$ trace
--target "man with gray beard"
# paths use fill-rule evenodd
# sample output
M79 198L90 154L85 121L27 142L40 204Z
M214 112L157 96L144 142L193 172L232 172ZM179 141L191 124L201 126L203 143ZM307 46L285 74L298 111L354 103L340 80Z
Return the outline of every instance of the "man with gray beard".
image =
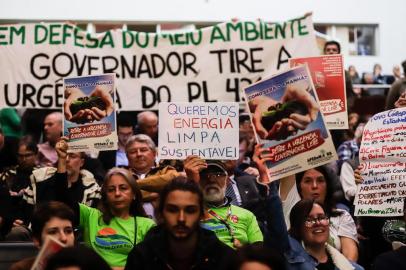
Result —
M255 216L253 213L245 209L231 204L229 199L226 194L228 175L223 163L216 161L205 161L197 156L188 156L184 163L184 167L188 178L193 180L199 184L203 193L206 211L204 217L201 221L201 226L206 229L213 231L222 242L233 248L241 247L246 244L250 244L263 241L263 236Z

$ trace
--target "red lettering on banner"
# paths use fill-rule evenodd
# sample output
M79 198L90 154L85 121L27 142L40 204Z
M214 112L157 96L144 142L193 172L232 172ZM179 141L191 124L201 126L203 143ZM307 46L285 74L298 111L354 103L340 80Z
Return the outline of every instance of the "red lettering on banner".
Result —
M109 123L106 123L102 124L97 124L84 126L80 127L68 128L69 134L69 139L79 139L96 137L100 137L105 136L111 134L112 129L111 128L111 124Z
M299 154L316 148L325 142L318 129L315 131L309 132L283 143L273 147L270 147L269 150L272 155L272 162L277 162Z

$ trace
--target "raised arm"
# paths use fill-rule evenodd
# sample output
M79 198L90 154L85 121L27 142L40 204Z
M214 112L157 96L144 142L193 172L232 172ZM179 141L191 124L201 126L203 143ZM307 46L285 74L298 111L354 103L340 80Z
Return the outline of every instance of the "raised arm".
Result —
M55 148L58 156L57 165L56 182L55 186L56 198L60 201L66 204L74 211L75 215L75 224L79 224L80 213L79 204L70 198L68 191L68 183L66 167L66 163L68 152L67 154L68 149L67 138L62 136L61 140L56 143Z
M253 160L256 164L259 171L259 176L258 180L261 185L259 185L260 194L266 198L264 207L265 215L267 218L267 226L269 237L265 237L270 240L264 243L272 248L279 250L282 254L290 251L289 238L286 225L284 218L281 199L278 194L278 181L270 182L268 175L268 170L265 162L269 160L271 155L267 153L267 149L262 148L263 145L259 144L255 148Z

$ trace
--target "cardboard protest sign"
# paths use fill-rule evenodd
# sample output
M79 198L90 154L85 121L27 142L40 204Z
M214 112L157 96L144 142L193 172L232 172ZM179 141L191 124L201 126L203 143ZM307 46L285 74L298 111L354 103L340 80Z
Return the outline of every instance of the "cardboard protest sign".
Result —
M238 102L242 100L240 93L242 88L289 65L287 60L292 57L304 57L318 54L318 52L311 14L283 22L271 23L260 21L250 21L228 22L190 32L174 33L148 33L119 30L111 30L103 33L91 34L72 24L60 23L39 23L2 25L0 29L0 107L49 108L60 108L63 104L63 91L62 78L109 73L117 73L117 103L120 110L134 110L157 109L159 102L202 102L219 101Z
M270 180L275 180L315 167L325 164L338 158L329 133L325 125L323 117L319 110L318 101L311 78L306 65L302 65L278 74L245 88L246 101L251 113L251 120L255 130L257 141L268 148L273 160L266 162L270 171Z
M206 103L199 102L189 103L168 103L164 102L159 104L159 138L158 155L160 159L184 159L190 155L196 155L207 160L211 159L220 160L235 160L239 158L239 105L235 102L228 102Z
M63 110L64 116L63 135L69 138L69 152L78 152L92 150L116 150L118 141L116 127L116 115L114 107L115 102L115 74L106 74L102 75L98 75L69 78L64 78L64 101Z
M406 195L406 108L400 108L379 113L373 116L366 125L364 129L359 155L361 168L361 175L364 181L358 187L354 202L356 216L403 216L403 205Z
M55 238L51 236L48 235L45 240L45 242L42 246L40 251L37 256L32 267L31 266L31 270L44 270L46 267L48 260L51 256L59 251L66 246Z
M348 129L348 120L347 105L345 83L345 73L343 65L343 56L338 54L336 55L327 55L312 57L288 59L291 67L306 63L307 63L317 95L319 100L321 113L322 112L328 129Z

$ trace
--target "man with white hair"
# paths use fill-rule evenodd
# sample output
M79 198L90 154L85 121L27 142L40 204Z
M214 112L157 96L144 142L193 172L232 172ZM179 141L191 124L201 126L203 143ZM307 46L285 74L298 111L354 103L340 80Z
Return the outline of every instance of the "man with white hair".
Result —
M188 156L184 163L186 173L188 178L198 183L202 190L206 209L204 218L201 222L203 228L213 231L222 242L233 248L237 248L246 244L250 244L263 241L263 236L255 216L252 212L243 208L231 204L230 199L226 195L228 176L224 163L216 161L205 161L197 156Z
M155 159L156 157L156 146L150 137L144 134L138 134L130 137L127 141L125 149L128 160L128 168L132 173L135 178L142 193L144 203L144 208L149 216L153 216L153 206L150 202L155 201L158 197L158 193L170 182L179 175L175 168L168 166L157 166Z

